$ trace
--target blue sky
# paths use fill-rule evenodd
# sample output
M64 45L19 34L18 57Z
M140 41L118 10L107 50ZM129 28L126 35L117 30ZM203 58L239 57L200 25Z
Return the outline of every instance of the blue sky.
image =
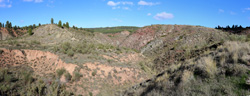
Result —
M54 17L53 18L56 23L61 19L63 23L68 21L71 25L75 25L79 27L96 27L119 26L140 26L140 27L153 24L170 24L193 25L199 25L213 28L218 25L224 26L229 25L236 24L244 26L250 26L250 0L0 0L0 22L5 22L8 20L12 22L12 24L22 26L41 23L44 24L50 23L50 18Z

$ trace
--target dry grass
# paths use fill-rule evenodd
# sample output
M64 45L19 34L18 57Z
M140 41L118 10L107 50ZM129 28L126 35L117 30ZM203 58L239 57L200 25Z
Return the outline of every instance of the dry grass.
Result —
M179 95L182 96L211 96L209 95L216 96L220 96L224 95L231 96L244 96L250 94L248 85L246 85L246 78L250 75L248 66L250 59L250 44L247 42L235 42L229 41L231 42L226 42L215 50L211 50L208 54L203 54L198 57L187 60L179 65L171 65L164 71L165 73L156 78L152 79L153 81L148 82L139 87L130 93L134 95L149 95L156 94L160 96L172 95L175 96Z

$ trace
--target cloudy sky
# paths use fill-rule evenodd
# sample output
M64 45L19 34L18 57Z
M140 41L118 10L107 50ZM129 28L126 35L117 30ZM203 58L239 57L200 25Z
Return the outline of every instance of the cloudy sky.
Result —
M154 24L171 24L194 25L199 25L213 28L218 25L224 26L229 25L236 24L246 26L250 26L250 0L0 0L0 22L5 22L8 20L12 22L15 25L23 26L32 24L36 24L40 23L45 24L50 23L50 18L53 17L55 22L58 22L59 19L63 22L69 21L70 25L75 25L79 27L96 27L119 26L144 26Z

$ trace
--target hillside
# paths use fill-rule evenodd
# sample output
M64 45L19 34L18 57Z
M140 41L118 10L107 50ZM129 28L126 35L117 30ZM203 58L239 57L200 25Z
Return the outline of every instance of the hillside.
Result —
M0 28L0 40L4 40L9 39L14 37L18 37L23 35L26 31L26 30L17 29L17 30L5 28Z
M186 96L184 95L193 96L204 96L217 95L222 96L220 95L235 96L242 96L250 94L249 89L249 75L250 69L249 71L250 57L250 47L249 43L235 42L227 42L222 45L218 47L215 51L207 51L206 54L201 55L198 57L192 58L176 65L172 65L165 69L165 71L157 75L153 78L132 87L126 91L125 91L123 95L128 96L167 96L165 95L172 96Z
M225 32L215 29L198 26L180 25L155 25L142 27L133 32L129 32L126 28L121 27L119 32L107 32L112 29L103 28L103 33L97 32L89 32L89 30L84 30L72 28L65 28L52 24L46 24L33 29L33 35L26 34L7 40L0 41L0 95L8 95L12 94L17 95L74 95L94 96L99 95L103 96L132 95L139 96L137 95L147 96L158 95L162 96L169 95L219 95L223 94L230 95L248 94L245 82L248 76L249 64L249 38L245 35L231 35ZM231 84L222 88L219 87L226 83ZM202 84L206 90L198 90ZM243 75L245 81L239 81ZM242 88L237 85L238 83L243 84ZM219 80L225 80L225 82L219 82ZM196 88L190 88L192 84ZM227 78L234 78L234 81ZM220 91L212 91L217 89ZM234 87L239 89L233 89Z

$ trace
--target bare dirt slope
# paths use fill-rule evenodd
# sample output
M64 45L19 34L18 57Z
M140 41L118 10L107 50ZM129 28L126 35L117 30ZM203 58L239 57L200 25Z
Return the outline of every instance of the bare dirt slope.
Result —
M0 40L4 40L9 39L15 37L19 37L23 35L26 31L27 30L22 30L18 29L16 30L12 29L8 29L8 30L5 28L0 28Z
M81 64L72 64L63 62L58 56L52 53L35 50L16 50L0 49L1 50L0 59L0 67L5 67L22 66L27 65L33 68L36 77L39 76L37 77L49 78L50 73L51 74L56 74L56 71L60 69L64 69L68 72L75 78L75 73L83 75L80 79L73 82L69 82L64 75L62 78L59 78L62 83L66 83L69 87L67 89L76 94L86 94L91 91L94 95L101 94L104 92L110 91L114 89L123 89L124 84L125 85L129 85L137 83L147 79L147 78L142 70L137 68L125 67L112 66L108 64L97 62L92 63L92 62ZM122 58L118 61L127 62L126 59ZM112 94L110 93L105 93L103 94L110 95L115 94L115 90ZM127 58L131 58L130 56ZM77 90L74 89L77 88Z

